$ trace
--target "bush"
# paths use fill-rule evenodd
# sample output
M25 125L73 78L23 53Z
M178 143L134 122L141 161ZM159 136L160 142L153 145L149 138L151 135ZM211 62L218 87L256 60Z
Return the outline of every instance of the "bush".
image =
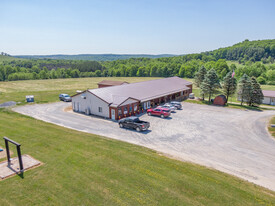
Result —
M266 79L263 77L261 76L257 78L257 82L263 85L264 84L266 84Z

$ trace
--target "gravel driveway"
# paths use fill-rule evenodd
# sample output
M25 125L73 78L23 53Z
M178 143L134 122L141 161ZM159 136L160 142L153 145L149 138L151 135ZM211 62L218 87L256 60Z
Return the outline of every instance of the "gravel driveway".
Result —
M71 105L68 103L58 102L60 103L42 104L38 104L13 108L15 111L42 120L66 127L90 133L101 135L131 143L144 146L169 155L181 160L190 161L234 175L254 183L268 188L275 191L275 140L268 134L266 126L268 119L273 115L275 115L275 111L266 111L262 112L233 109L212 106L183 103L183 109L172 114L170 119L162 119L158 117L143 115L140 119L151 122L151 126L149 131L143 133L139 133L135 131L119 128L117 123L111 121L72 112L65 112L63 109Z

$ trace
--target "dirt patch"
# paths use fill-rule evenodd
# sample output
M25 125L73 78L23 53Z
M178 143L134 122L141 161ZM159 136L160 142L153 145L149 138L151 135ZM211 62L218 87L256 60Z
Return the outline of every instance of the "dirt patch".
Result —
M71 112L72 110L72 106L70 106L63 109L65 110L63 111L67 112Z

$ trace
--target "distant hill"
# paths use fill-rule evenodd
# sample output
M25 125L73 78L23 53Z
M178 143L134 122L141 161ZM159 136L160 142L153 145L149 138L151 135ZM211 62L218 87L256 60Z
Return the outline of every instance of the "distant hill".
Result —
M0 63L6 61L19 60L21 59L12 56L0 55Z
M232 60L236 61L241 60L241 59L245 61L249 60L256 61L260 61L263 59L271 58L275 58L275 39L270 39L268 40L256 40L252 41L246 40L244 41L228 47L222 48L207 52L202 52L201 54L212 56L217 60L220 59Z
M69 55L65 55L59 54L61 55L24 55L14 56L16 57L28 59L54 59L73 60L84 60L103 61L111 61L123 59L138 58L153 58L172 57L177 55L167 54L154 55L140 54L89 54Z

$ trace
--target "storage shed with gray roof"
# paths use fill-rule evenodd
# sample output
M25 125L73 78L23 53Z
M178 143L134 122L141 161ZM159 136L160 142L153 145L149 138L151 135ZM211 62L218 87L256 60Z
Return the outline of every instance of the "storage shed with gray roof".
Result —
M100 88L114 86L126 84L128 84L128 82L122 81L105 80L102 81L98 83L98 88Z
M146 81L136 83L126 84L116 86L93 89L88 90L80 94L78 94L72 97L73 110L79 112L84 112L87 114L92 114L101 116L106 118L110 118L116 120L128 116L134 115L141 112L145 112L147 108L153 107L159 104L172 100L182 100L187 97L188 97L189 93L192 93L192 83L181 78L177 77L168 78Z
M275 91L269 90L262 90L264 98L262 102L264 104L275 105Z

